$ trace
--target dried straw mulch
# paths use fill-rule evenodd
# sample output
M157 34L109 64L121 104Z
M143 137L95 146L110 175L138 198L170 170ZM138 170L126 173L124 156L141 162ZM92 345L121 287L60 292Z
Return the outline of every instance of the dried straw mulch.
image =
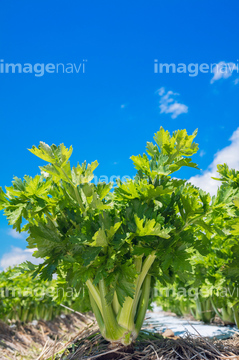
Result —
M69 339L74 339L77 334L84 329L91 323L93 318L88 320L77 314L69 314L62 317L59 316L52 321L39 320L36 326L30 323L26 324L17 323L13 328L6 324L0 321L0 360L37 360L40 354L43 350L48 348L52 351L59 350L65 347Z
M239 359L239 336L235 335L233 339L223 340L224 341L214 340L214 341L203 338L199 335L195 337L189 335L184 338L179 337L169 338L163 338L160 334L156 334L143 330L134 344L128 347L123 347L116 344L114 348L101 336L92 317L87 320L76 314L68 315L63 319L59 317L51 322L47 322L39 321L37 326L18 324L17 328L13 329L0 322L0 360L111 360L179 360L183 359L188 360L234 360Z
M60 355L53 358L56 360L179 360L183 359L188 360L209 360L213 359L234 360L239 359L239 337L225 341L216 341L208 340L199 336L196 337L188 336L184 338L164 338L157 334L153 334L142 332L134 345L127 347L123 347L119 346L112 349L107 341L105 341L99 333L100 332L87 329Z

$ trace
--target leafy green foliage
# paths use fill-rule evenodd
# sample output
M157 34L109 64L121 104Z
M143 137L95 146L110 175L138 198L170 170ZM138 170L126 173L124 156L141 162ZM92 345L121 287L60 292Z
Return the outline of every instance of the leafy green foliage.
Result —
M148 176L153 180L156 176L169 175L177 171L183 166L187 166L195 168L198 168L196 164L191 162L191 158L187 157L194 155L198 150L198 145L193 142L194 139L197 134L197 130L191 135L187 134L186 130L179 130L174 132L172 136L166 131L161 127L160 131L155 134L154 139L157 145L147 142L147 152L150 157L150 160L145 154L131 157L134 163L137 170L143 173ZM159 147L158 149L157 144Z
M50 146L41 142L38 148L34 146L30 151L50 164L41 167L42 174L33 178L25 176L23 180L14 177L13 186L6 188L6 194L1 191L0 202L11 225L19 231L23 230L28 231L29 248L35 249L34 256L43 258L45 262L35 271L45 279L50 279L59 266L64 268L68 282L79 283L84 287L82 279L93 278L96 284L100 278L111 278L112 272L116 278L120 273L121 283L128 281L121 272L122 265L133 269L132 256L157 250L157 265L166 271L166 263L163 257L168 257L173 248L182 245L184 236L187 243L192 243L193 237L186 233L187 227L191 225L206 211L207 199L202 199L199 191L183 181L172 179L168 175L184 166L198 167L187 158L197 152L197 145L192 141L197 134L187 135L185 130L176 131L171 137L168 132L162 129L154 136L157 144L147 143L147 149L150 159L145 155L132 158L138 172L135 180L129 180L124 183L120 182L114 192L109 196L111 184L102 183L95 185L90 182L93 178L93 171L98 164L97 160L88 166L84 163L71 168L69 160L73 148L68 149L62 144L58 147L54 145ZM126 295L133 295L127 286L122 292L122 301ZM185 250L179 256L185 261ZM117 280L115 290L121 289ZM22 227L22 219L28 222ZM166 262L171 266L171 261Z
M57 280L47 281L40 280L38 276L32 279L31 273L36 267L28 262L21 267L10 268L7 270L0 273L0 319L7 322L9 320L27 322L41 319L46 320L50 320L63 313L68 311L59 304L62 304L71 308L75 307L75 300L78 296L78 293L72 289L67 288L65 280L59 277Z
M191 312L197 319L209 322L216 314L227 324L237 323L239 326L238 317L238 310L239 300L238 296L239 286L239 272L238 268L239 258L239 244L238 240L239 230L239 191L238 172L232 169L230 170L226 164L217 166L220 177L216 179L222 182L215 196L211 200L208 194L206 203L210 205L204 217L195 222L202 227L194 229L198 240L190 250L191 276L187 278L184 284L182 284L182 278L176 277L172 288L177 290L181 287L187 292L182 295L179 291L174 292L174 296L167 298L165 296L158 299L159 303L166 309L174 309L178 313L183 314ZM188 293L191 288L197 290L197 295L195 298ZM190 212L188 206L184 207ZM162 284L158 286L162 290Z
M98 166L98 162L71 167L70 162L72 147L68 150L63 144L59 146L40 143L39 147L33 147L30 151L49 164L40 167L42 173L34 178L25 176L23 180L15 178L11 187L6 188L6 193L0 190L0 208L4 210L10 224L18 231L28 231L28 248L35 249L34 256L43 258L43 263L34 269L34 275L44 280L51 280L53 273L60 273L68 284L79 289L88 289L100 328L105 337L111 340L128 339L131 333L136 336L139 331L133 321L138 318L143 319L139 311L142 296L148 299L149 286L154 286L156 280L173 283L177 276L186 281L193 268L200 267L196 260L192 262L192 254L203 254L213 231L215 238L228 235L230 225L224 225L226 218L234 213L233 205L224 202L237 191L224 188L213 201L213 210L210 196L182 179L176 179L173 174L184 166L198 168L190 157L197 152L198 146L194 141L197 131L190 135L184 130L175 131L172 136L162 128L154 136L156 144L147 143L146 154L131 157L137 171L134 179L128 179L124 182L118 181L118 186L113 190L111 184L101 183L95 185L92 181L94 176L93 171ZM215 220L220 213L220 220ZM147 277L147 285L143 286ZM23 218L26 225L22 226Z

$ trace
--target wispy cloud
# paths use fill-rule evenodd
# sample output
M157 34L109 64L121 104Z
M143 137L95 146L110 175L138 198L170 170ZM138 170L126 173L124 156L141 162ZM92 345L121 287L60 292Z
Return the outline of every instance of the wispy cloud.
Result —
M16 247L12 247L11 251L3 255L0 261L0 268L5 269L9 267L9 266L13 266L18 265L27 260L37 265L41 263L43 259L38 259L32 256L34 255L31 254L35 251L32 249L23 249Z
M160 103L159 107L161 111L160 110L161 115L162 113L171 114L171 118L173 119L177 118L180 114L189 112L188 111L188 106L178 102L175 98L175 97L180 95L171 91L166 92L164 87L163 87L156 91L160 97L160 99L159 103Z
M239 159L238 155L239 151L239 129L235 130L230 139L231 143L230 145L217 152L214 157L214 159L206 171L204 171L202 175L198 175L190 178L188 181L208 192L213 195L215 195L217 191L218 186L220 186L220 182L212 179L212 177L218 177L217 169L217 165L220 164L227 163L229 167L234 169L239 170Z
M216 81L222 79L226 79L232 76L233 72L237 70L237 65L234 63L233 62L227 63L224 61L222 61L220 62L214 66L212 71L214 74L213 78L211 80L211 84L212 84Z
M239 84L239 78L237 78L234 82L235 85Z
M25 239L27 235L25 232L19 233L14 229L9 229L7 232L8 235L16 239Z
M201 150L199 154L200 157L202 157L207 153L203 150Z

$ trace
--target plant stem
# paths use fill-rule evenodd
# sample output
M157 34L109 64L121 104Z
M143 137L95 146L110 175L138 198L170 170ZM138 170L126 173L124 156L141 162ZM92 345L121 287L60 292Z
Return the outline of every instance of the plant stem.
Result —
M98 307L101 313L102 317L103 317L102 305L100 295L100 293L96 286L94 285L90 279L89 278L86 282L86 284L88 288L89 292L92 296Z
M151 286L150 288L151 282L151 276L149 275L147 275L144 281L142 289L142 293L140 299L136 320L135 329L132 334L133 334L133 338L136 339L142 327L146 312L147 311Z
M107 304L106 300L107 290L106 286L105 285L104 279L101 279L99 283L100 296L101 298L103 314L103 318L105 326L105 338L110 341L120 341L124 343L123 337L128 333L127 330L120 326L119 325L116 320L111 304ZM131 340L129 339L128 339L130 344Z
M115 291L113 299L113 307L115 315L117 316L121 308L121 307L118 300L117 294Z
M122 311L120 312L118 320L118 323L125 328L129 330L133 330L135 326L134 323L135 316L140 296L140 291L145 278L148 272L156 257L155 252L154 252L148 256L145 260L143 264L141 272L137 278L135 294L133 299L129 297L127 297L123 305Z
M239 317L238 304L237 304L233 306L233 309L234 319L237 327L239 327Z
M104 323L103 318L100 311L98 306L94 299L94 298L90 292L89 291L90 300L92 309L96 318L98 325L103 336L105 335L105 327Z

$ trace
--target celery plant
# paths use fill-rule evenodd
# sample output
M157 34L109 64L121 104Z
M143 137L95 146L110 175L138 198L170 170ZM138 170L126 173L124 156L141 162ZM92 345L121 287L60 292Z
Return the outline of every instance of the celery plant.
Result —
M155 144L147 143L147 154L131 157L138 173L133 180L119 181L116 188L112 190L112 184L101 183L93 184L93 171L98 165L97 161L87 166L85 162L81 165L71 167L69 160L73 148L68 149L62 144L49 146L42 141L38 147L33 146L30 152L49 163L41 168L41 174L34 177L25 176L23 180L15 178L11 187L6 187L6 193L0 190L0 207L4 210L10 224L19 232L23 230L28 232L28 248L35 249L34 256L43 259L42 264L35 267L35 275L39 274L42 279L50 279L54 273L60 273L71 285L88 291L82 291L80 296L89 296L91 307L94 312L101 332L108 341L129 344L137 337L142 325L155 282L158 278L162 282L173 281L175 274L183 279L190 269L188 248L194 244L196 237L194 227L204 227L204 217L210 207L207 194L173 175L184 166L198 168L191 160L191 156L197 152L198 147L194 140L196 132L189 136L185 130L177 130L171 135L162 128L155 135Z
M0 273L0 319L6 322L10 320L29 322L33 320L50 320L64 312L68 312L60 304L64 304L64 305L72 308L74 305L74 296L72 297L63 296L63 292L58 292L59 288L65 286L65 281L59 278L57 280L47 281L40 280L38 277L32 278L29 273L21 273L21 269L17 267L13 267L1 272Z
M190 275L183 284L181 277L175 277L173 286L169 286L175 291L169 296L162 296L157 299L159 304L166 310L170 310L175 312L179 315L188 314L190 309L193 316L197 319L206 322L211 322L216 314L226 324L239 324L239 273L238 269L239 257L239 244L238 240L239 230L239 172L233 169L229 169L227 164L218 165L218 170L219 178L214 180L219 180L222 182L215 197L209 198L210 208L204 218L204 223L201 223L205 230L195 229L197 240L194 244L194 248L190 249L192 270ZM159 291L163 286L159 284ZM181 304L186 304L185 308Z

